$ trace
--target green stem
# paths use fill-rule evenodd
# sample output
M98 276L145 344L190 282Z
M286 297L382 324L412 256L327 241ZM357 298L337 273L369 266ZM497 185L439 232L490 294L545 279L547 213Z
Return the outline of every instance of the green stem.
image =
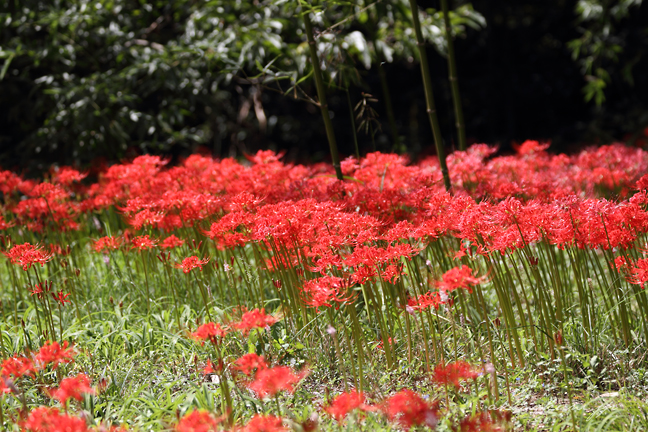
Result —
M302 16L308 41L310 54L319 102L319 104L323 119L331 154L333 166L338 180L343 180L340 162L336 140L330 115L329 114L326 94L315 41L313 33L312 23L309 16L309 12L303 6L303 1L299 0L300 5L302 5Z
M339 369L341 370L343 375L345 393L348 391L348 380L346 368L344 364L343 359L336 332L337 332L334 325L335 321L334 322L333 314L331 308L328 308L327 313L332 331L329 333L333 339L334 345L336 352L338 364Z
M150 311L150 295L149 282L147 266L146 261L144 257L144 252L141 252L140 255L141 260L145 276L146 290L146 299L147 315L149 315Z
M351 125L352 129L352 133L354 145L356 156L359 164L360 160L360 155L355 120L355 114L354 109L348 88L346 90L347 100L349 108Z
M178 295L176 291L176 287L172 280L171 272L170 267L167 263L163 263L167 277L168 282L173 296L174 306L174 311L178 325L181 329L182 327L180 315L180 306L178 300Z
M43 330L40 317L40 313L38 305L38 299L34 298L33 304L36 311L37 322L38 330L40 335L39 336L43 334ZM26 274L28 280L28 284L29 288L34 286L32 282L31 278L28 272ZM38 296L36 293L36 297Z
M392 147L392 151L400 151L398 130L393 109L393 106L386 73L383 66L382 55L379 53L379 59L381 59L378 69L384 101L384 105L386 112L393 142Z
M563 367L564 373L564 381L567 388L568 395L570 408L570 413L574 430L576 430L576 423L573 406L572 388L568 378L568 370L565 357L562 346L558 343L557 349L560 355L561 361Z
M358 357L359 377L359 390L362 391L364 387L364 354L361 335L361 331L354 303L349 303L347 307L351 316L353 325L352 329Z
M416 36L419 53L421 71L424 87L427 110L432 130L441 171L443 178L445 187L448 192L451 188L451 184L443 146L442 138L439 124L435 106L432 85L426 51L418 13L418 8L416 0L410 0L410 6L412 13L413 24Z
M207 296L204 291L204 288L198 279L195 273L194 272L194 277L197 285L198 285L199 290L203 299L204 304L207 317L210 322L213 322L210 312L209 302L208 301ZM189 285L188 280L189 280L189 276L187 274L187 285Z

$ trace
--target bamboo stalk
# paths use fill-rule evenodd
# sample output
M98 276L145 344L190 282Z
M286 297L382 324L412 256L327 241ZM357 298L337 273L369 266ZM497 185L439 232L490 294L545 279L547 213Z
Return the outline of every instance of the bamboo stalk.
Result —
M354 106L353 106L348 88L346 90L347 100L349 108L350 114L350 118L352 129L354 146L358 163L360 162L360 155L356 129L355 118Z
M466 140L465 125L459 88L452 31L449 18L448 0L441 0L441 5L444 18L445 28L445 33L448 55L448 69L449 79L451 86L452 95L455 114L455 124L457 129L459 150L464 151L467 149Z
M410 6L412 13L413 24L416 36L420 59L421 72L423 80L427 111L432 130L444 184L447 191L451 190L451 185L443 145L434 99L432 85L426 51L418 14L418 7L415 0L410 0Z
M392 145L392 151L400 151L400 143L393 107L392 101L387 79L387 76L381 61L378 67L379 76L383 95L384 105L387 115L393 142ZM379 54L379 58L383 57Z
M323 79L313 33L312 24L307 10L303 10L302 15L308 42L313 70L319 102L319 104L323 119L331 154L333 167L334 167L338 180L343 180L338 150L332 123L330 118ZM300 0L300 5L303 2Z

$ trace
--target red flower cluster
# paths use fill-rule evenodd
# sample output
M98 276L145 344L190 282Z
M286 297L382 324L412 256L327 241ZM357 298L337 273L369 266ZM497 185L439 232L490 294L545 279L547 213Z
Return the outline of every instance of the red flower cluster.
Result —
M359 392L354 389L347 393L343 393L339 395L331 402L329 406L325 408L325 411L333 417L336 421L341 422L351 412L357 409L364 411L373 411L375 408L369 405L365 404L365 395L361 392Z
M27 271L33 264L40 264L42 268L46 262L51 260L53 253L44 251L41 247L29 244L28 242L23 244L14 246L7 252L2 253L9 259L12 264L17 264L21 266L23 270Z
M31 411L28 417L22 424L22 428L27 431L36 432L86 432L88 429L86 422L80 418L61 413L56 408L44 407L40 407Z
M294 373L291 368L284 366L276 366L272 368L263 368L256 371L255 379L247 386L252 390L260 397L264 397L268 396L272 397L281 391L287 391L290 393L294 392L295 387L309 372Z
M123 240L121 237L117 237L105 236L94 241L92 247L95 252L107 252L118 249L121 245Z
M180 263L174 264L175 268L182 269L185 274L189 273L192 269L199 268L200 271L202 271L202 267L209 262L210 258L206 258L202 260L195 256L191 256L186 258Z
M158 246L162 249L171 249L179 247L183 245L184 245L185 241L179 238L172 234L164 239Z
M217 418L207 411L203 410L195 410L187 414L186 414L180 419L175 428L176 432L212 432L216 431L217 426L222 422L222 418Z
M382 410L390 421L394 421L400 424L407 430L415 426L426 426L434 429L438 423L439 417L439 406L438 402L429 403L418 394L410 390L406 389L399 392L385 401L382 406Z
M460 360L446 365L440 364L435 367L433 373L433 381L440 385L453 385L459 388L461 380L474 379L481 375L481 372L465 361Z
M249 353L237 359L234 364L234 369L239 371L248 376L252 376L258 371L268 368L268 365L264 358L264 356L260 356L255 353Z
M351 283L350 279L343 279L339 277L329 276L319 278L306 281L301 289L302 298L305 304L313 308L324 307L332 307L334 303L342 303L350 301L354 297L354 293L349 290Z
M209 341L213 344L217 344L219 339L225 337L227 331L217 323L209 322L200 326L199 326L197 330L190 335L195 339L200 340L203 345L205 341Z
M48 365L52 365L53 369L57 368L59 364L72 362L75 355L73 348L68 348L69 344L67 341L64 341L62 346L57 342L48 341L34 356L34 362L39 369L42 369Z
M150 249L155 247L157 243L157 240L152 239L147 235L143 235L135 237L131 240L132 249L136 249L140 251Z
M278 321L278 319L270 315L266 314L264 309L259 309L257 308L251 311L247 311L242 314L240 321L232 323L231 327L246 334L253 329L264 328L272 325Z
M283 426L281 418L271 415L256 415L242 428L242 432L285 432L289 430L288 428Z
M415 298L410 297L408 300L407 305L409 307L414 311L421 311L433 307L437 310L442 303L443 305L443 301L439 292L429 292L419 296Z
M75 377L66 378L62 380L58 388L50 392L51 397L60 401L64 405L66 405L69 399L75 399L79 401L82 400L82 394L93 394L95 393L94 389L90 386L90 381L86 374L80 374Z
M628 266L628 270L629 274L627 279L630 283L643 286L648 280L648 258L643 258L636 261L633 266Z
M71 303L71 301L66 298L70 296L70 293L64 293L62 290L55 294L51 293L52 298L58 303L62 306L63 306L67 303Z
M468 292L472 293L472 286L476 285L484 281L484 278L473 277L471 268L467 266L453 268L444 273L441 280L438 284L440 290L447 292L462 288L467 290Z
M69 186L75 182L79 182L85 178L88 174L83 174L79 172L79 171L69 167L60 167L59 169L55 170L52 177L53 182L58 183L65 186Z
M32 376L36 368L33 362L30 358L16 355L4 360L1 365L1 375L4 377L8 377L12 376L17 379L23 376Z
M469 415L462 419L459 425L459 432L502 432L507 430L505 417L501 413L494 411L496 412L479 412L472 415Z

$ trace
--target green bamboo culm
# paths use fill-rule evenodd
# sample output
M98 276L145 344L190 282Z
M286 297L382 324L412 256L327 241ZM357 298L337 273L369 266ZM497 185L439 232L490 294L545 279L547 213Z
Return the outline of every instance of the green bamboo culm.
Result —
M445 34L447 45L449 81L450 81L455 114L455 121L458 137L459 150L464 151L467 149L466 140L465 126L458 81L454 47L452 29L450 24L448 0L441 0L441 4L445 27Z
M357 136L357 131L355 121L355 114L354 109L348 88L346 90L347 100L349 108L351 125L352 127L354 146L357 160L360 161L360 157L359 146Z
M378 72L381 85L383 100L383 105L386 112L392 138L392 152L405 152L405 145L401 146L393 106L386 73L384 66L386 63L386 57L381 49L378 48L377 39L378 19L377 17L380 13L377 6L370 10L368 23L371 30L370 37L373 43L378 64ZM367 9L370 5L368 0L363 3Z
M383 66L384 62L380 61L378 68L384 102L384 106L386 111L392 137L392 151L401 151L399 136L392 104L390 91L388 85L387 76Z
M418 14L418 8L416 0L410 0L410 6L412 13L413 24L416 36L420 60L420 64L424 87L427 110L432 129L435 145L443 179L446 190L450 190L451 186L439 124L435 106L429 68L426 51Z
M338 180L343 180L338 150L332 123L329 113L324 84L317 51L316 44L313 33L312 24L309 16L309 12L304 6L302 0L298 1L302 7L302 15L308 42L313 70L319 102L319 104L323 118L332 159L332 163L336 173Z

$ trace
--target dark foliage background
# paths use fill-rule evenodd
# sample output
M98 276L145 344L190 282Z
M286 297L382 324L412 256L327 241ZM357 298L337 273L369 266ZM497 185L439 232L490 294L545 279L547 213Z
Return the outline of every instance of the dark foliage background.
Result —
M38 171L56 163L86 166L97 159L116 160L142 153L162 153L180 156L200 149L221 156L239 156L262 149L286 150L288 160L310 161L327 160L328 147L316 99L297 2L270 0L161 1L103 0L0 0L0 167ZM569 151L581 146L623 140L640 144L648 119L648 7L639 0L523 1L483 0L472 5L462 1L451 2L460 86L469 141L499 144L505 152L512 142L528 139L551 140L555 151ZM361 153L375 150L408 152L415 156L433 150L407 0L367 2L360 0L313 2L322 12L313 17L319 34L318 47L327 78L333 121L342 156L354 154L353 116ZM438 1L418 0L428 39L435 95L446 147L455 149L455 129ZM378 68L386 72L398 137L391 130Z

